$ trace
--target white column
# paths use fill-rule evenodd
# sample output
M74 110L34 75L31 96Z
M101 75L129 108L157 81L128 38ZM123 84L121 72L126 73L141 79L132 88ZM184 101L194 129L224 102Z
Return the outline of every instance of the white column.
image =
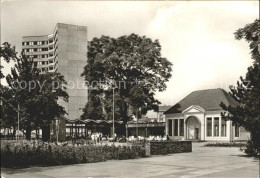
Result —
M174 119L172 119L172 137L174 137Z
M228 134L230 142L231 141L233 141L233 130L232 121L230 120L228 120L228 130L227 134Z
M168 131L169 133L168 128L168 118L166 118L165 121L165 136L169 135L169 134Z
M220 116L219 118L219 137L221 137L222 125L222 120Z
M186 118L184 116L184 139L187 139L187 129L186 126L187 128L186 123Z
M206 133L205 128L206 130L205 125L205 116L203 116L203 118L201 120L201 132L200 130L201 134L200 132L201 136L201 140L205 140L205 131Z
M212 137L214 137L214 129L215 131L214 124L214 117L212 117Z
M180 136L180 119L178 119L178 136Z

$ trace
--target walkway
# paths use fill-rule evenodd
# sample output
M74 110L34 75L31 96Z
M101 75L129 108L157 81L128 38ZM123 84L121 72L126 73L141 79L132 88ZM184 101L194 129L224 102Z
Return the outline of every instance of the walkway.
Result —
M155 156L148 158L129 160L114 160L105 162L97 163L49 167L39 167L24 169L2 169L2 175L6 178L10 177L25 178L34 177L45 178L60 177L64 178L73 177L149 177L163 178L168 177L231 177L256 178L259 178L259 161L252 158L245 157L243 153L239 151L239 148L209 147L203 147L203 143L193 143L193 152L187 153L174 154L166 156Z

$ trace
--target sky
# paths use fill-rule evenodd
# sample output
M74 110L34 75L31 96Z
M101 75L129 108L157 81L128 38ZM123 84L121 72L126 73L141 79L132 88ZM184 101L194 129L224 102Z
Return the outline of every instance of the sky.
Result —
M236 41L233 34L237 29L241 28L259 18L259 1L161 1L163 2L153 1L138 2L136 1L116 1L112 2L88 1L28 1L24 2L18 1L6 1L1 3L1 43L6 41L16 46L17 51L21 51L22 36L44 35L53 33L56 23L65 23L79 25L88 27L88 40L105 35L116 37L133 33L143 36L144 35L153 39L158 39L162 47L162 56L167 58L173 65L172 77L167 84L167 88L165 91L156 93L156 98L160 100L163 105L173 105L193 91L198 90L216 88L222 88L228 91L230 85L235 85L240 76L245 76L247 69L252 63L248 44L244 40ZM3 62L5 74L9 72L13 62L7 64Z

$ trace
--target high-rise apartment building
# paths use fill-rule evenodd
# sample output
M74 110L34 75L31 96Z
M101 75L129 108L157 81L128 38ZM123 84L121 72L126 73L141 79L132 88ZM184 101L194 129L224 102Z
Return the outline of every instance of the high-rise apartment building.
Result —
M65 107L65 110L69 113L65 117L70 120L74 120L80 118L82 113L82 109L87 101L87 90L84 84L84 79L80 76L83 71L87 61L87 27L58 23L55 28L53 34L40 36L24 36L22 43L22 48L26 55L33 58L35 65L39 68L42 73L49 72L53 72L57 71L63 75L68 84L67 86L67 90L69 97L69 102L59 101L60 104Z

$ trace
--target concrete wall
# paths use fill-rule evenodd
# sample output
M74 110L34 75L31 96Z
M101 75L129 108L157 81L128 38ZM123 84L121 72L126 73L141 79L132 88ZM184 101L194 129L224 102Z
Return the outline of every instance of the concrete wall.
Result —
M57 24L58 44L58 72L60 72L68 83L67 87L67 91L69 96L69 102L67 103L61 101L58 102L63 105L68 113L67 118L71 120L79 119L82 113L82 110L87 102L87 96L88 92L86 86L84 86L84 79L81 75L87 62L87 28L74 25L62 24Z
M146 154L147 156L152 155L164 155L168 154L177 153L192 152L192 142L190 141L150 141L152 142L148 142L145 147L146 149Z

